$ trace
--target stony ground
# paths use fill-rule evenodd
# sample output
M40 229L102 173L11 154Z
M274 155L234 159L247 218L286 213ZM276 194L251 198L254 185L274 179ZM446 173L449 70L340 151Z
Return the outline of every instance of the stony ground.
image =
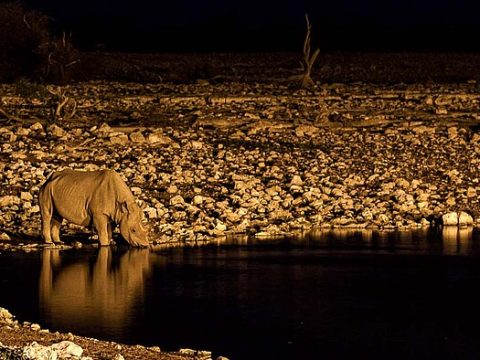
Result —
M77 108L72 119L57 119L53 124L47 110L53 105L34 97L27 98L17 94L14 86L4 86L3 109L14 117L0 128L0 237L8 247L8 239L23 233L25 240L37 240L40 233L39 209L36 198L39 187L50 173L67 167L84 170L107 168L118 170L144 207L145 214L151 227L151 243L164 245L193 244L208 241L214 237L240 233L263 235L289 234L315 227L347 226L354 227L377 227L389 229L427 226L436 222L446 213L464 211L473 216L475 223L480 225L478 195L480 190L478 164L480 160L480 136L477 132L479 94L475 83L392 86L359 84L318 86L313 92L269 85L233 84L218 86L203 82L194 85L159 84L155 85L88 83L67 88ZM78 227L70 226L63 231L68 234L78 233ZM225 86L234 90L227 96Z
M60 344L66 342L70 345L67 351L61 351L57 348L55 352L58 359L83 360L120 360L124 359L167 360L204 360L212 358L208 351L197 351L189 349L181 349L176 353L162 352L159 347L145 347L137 345L126 345L84 337L74 335L70 333L66 334L56 332L54 333L42 328L37 324L26 323L19 323L6 309L0 308L0 358L12 360L35 359L53 359L51 349L55 350L55 344ZM29 351L28 356L24 351Z

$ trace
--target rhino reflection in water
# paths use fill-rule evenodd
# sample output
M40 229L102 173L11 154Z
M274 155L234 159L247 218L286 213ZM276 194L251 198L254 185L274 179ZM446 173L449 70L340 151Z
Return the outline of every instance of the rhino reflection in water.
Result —
M105 246L109 245L112 238L112 223L119 225L121 236L132 246L148 246L147 232L142 226L142 211L136 203L133 195L127 185L115 171L109 170L104 170L88 172L76 171L68 169L50 175L39 191L39 201L42 220L42 235L45 243L60 242L60 229L63 219L80 226L94 226L98 233L100 245Z
M142 304L144 297L144 282L150 271L150 252L146 249L130 250L120 256L118 263L112 264L112 252L110 248L100 248L93 268L87 261L68 265L64 267L61 266L61 253L54 249L44 249L42 255L42 266L39 283L40 308L46 320L55 327L63 327L68 328L73 323L78 327L87 329L91 327L106 326L112 331L120 331L132 317L135 305Z

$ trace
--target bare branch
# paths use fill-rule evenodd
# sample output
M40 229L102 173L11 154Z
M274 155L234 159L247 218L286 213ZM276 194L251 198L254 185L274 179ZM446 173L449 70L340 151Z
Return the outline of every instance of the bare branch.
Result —
M305 88L309 88L313 86L313 81L311 78L311 71L314 64L320 52L321 51L317 48L311 56L311 34L312 26L309 21L308 14L305 14L306 26L306 33L303 46L303 58L301 62L302 69L303 73L301 76L301 87Z

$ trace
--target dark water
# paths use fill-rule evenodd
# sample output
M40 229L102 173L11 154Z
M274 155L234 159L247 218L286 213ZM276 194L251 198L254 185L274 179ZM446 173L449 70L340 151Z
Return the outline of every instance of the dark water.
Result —
M343 359L356 358L395 359L478 359L480 355L480 271L480 234L467 229L451 229L444 231L423 231L400 233L337 231L318 232L301 240L237 241L215 247L164 251L115 251L104 249L0 253L0 306L8 308L21 320L35 321L47 328L122 342L158 345L166 351L186 347L212 350L215 356L223 355L233 359Z

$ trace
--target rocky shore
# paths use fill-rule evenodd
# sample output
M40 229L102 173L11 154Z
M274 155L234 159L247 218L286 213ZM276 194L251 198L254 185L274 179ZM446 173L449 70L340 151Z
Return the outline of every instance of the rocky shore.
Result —
M447 213L452 223L458 213L465 225L480 226L479 191L480 134L476 132L478 97L475 84L416 86L408 88L359 85L325 85L312 92L281 90L244 84L230 97L216 95L215 88L207 82L188 87L183 85L113 85L83 84L69 89L78 109L73 119L57 119L53 124L46 116L43 101L15 96L14 90L4 85L3 108L25 121L4 121L0 129L0 240L7 248L11 238L39 239L40 219L37 195L39 187L50 173L67 167L80 170L113 169L120 173L144 208L146 218L150 224L152 244L166 246L193 245L236 234L262 236L289 235L320 227L346 227L402 229L436 225ZM78 234L79 228L69 224L62 231L67 234ZM115 91L123 91L114 98Z
M181 349L177 352L164 352L158 346L148 347L137 345L127 345L74 335L70 333L64 334L57 332L51 332L47 329L42 329L38 324L26 322L21 323L7 310L0 307L0 358L12 360L53 360L57 359L84 360L100 359L119 360L127 359L164 360L211 360L211 352L188 349ZM227 359L221 356L217 359Z

